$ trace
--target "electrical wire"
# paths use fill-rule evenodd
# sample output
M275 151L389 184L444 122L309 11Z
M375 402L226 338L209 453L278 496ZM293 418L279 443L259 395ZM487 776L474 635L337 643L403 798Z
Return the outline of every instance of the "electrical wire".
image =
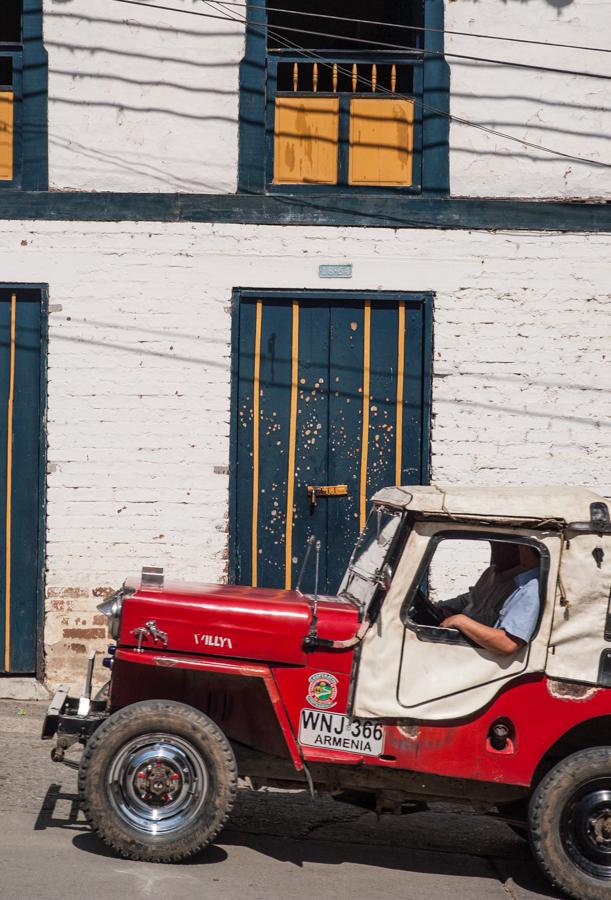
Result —
M543 72L604 80L611 80L611 74L596 73L585 71L543 66L537 64L483 57L444 51L434 51L356 37L344 36L334 33L317 31L289 26L278 25L273 26L274 32L290 32L320 37L336 39L345 42L370 45L374 47L414 54L426 58L432 57L465 60ZM268 31L272 30L268 26Z
M424 109L469 127L472 127L487 133L519 144L523 146L576 162L611 169L611 163L573 155L522 139L483 125L446 112L428 104L414 96L414 102L419 104ZM277 36L275 37L288 47L291 43L294 51L311 59L316 62L321 62L321 57L317 56L306 49ZM224 5L223 0L200 0L214 9L219 6L223 9ZM376 90L380 93L395 96L392 92L376 84ZM350 77L352 72L338 64L338 71ZM373 82L369 79L362 77L361 81L373 88ZM246 19L232 19L232 20L246 23ZM252 28L254 23L247 23Z
M566 75L603 80L611 80L611 74L607 74L553 67L549 67L528 63L440 51L431 51L409 47L402 45L338 35L339 34L315 31L289 26L273 26L273 32L287 31L313 35L321 37L332 38L361 45L366 44L376 47L414 54L424 58L451 58L555 74ZM150 9L157 9L207 18L228 20L228 16L216 16L191 10L181 10L171 7L145 2L141 0L111 0L115 2L139 6ZM247 23L249 27L255 27L256 23L248 22L243 18L239 18L232 21ZM272 34L272 28L257 25L257 27L266 27L268 33ZM199 0L204 4L208 0Z
M611 164L599 160L574 155L525 140L455 115L427 104L419 98L414 97L414 102L419 104L422 108L455 122L480 130L484 132L538 151L579 163L607 169L611 168ZM249 22L244 18L230 16L227 10L224 15L215 15L194 10L180 10L173 7L145 2L141 0L110 0L113 2L153 9L197 16L206 18L243 24L252 29L275 34L273 30L264 25ZM326 61L323 57L317 56L306 49L277 35L276 39L286 47L316 62ZM212 9L211 0L200 0ZM394 96L391 92L380 89L379 93L387 93ZM366 79L362 80L372 86L372 82ZM348 74L348 70L341 69L343 74ZM599 76L606 78L611 78L611 76Z
M228 6L254 9L299 16L348 22L426 33L446 34L498 41L517 43L564 49L573 49L592 52L611 53L611 48L596 47L556 42L541 41L537 40L454 30L393 23L385 21L339 16L264 5L249 4L240 0L223 0L223 5Z

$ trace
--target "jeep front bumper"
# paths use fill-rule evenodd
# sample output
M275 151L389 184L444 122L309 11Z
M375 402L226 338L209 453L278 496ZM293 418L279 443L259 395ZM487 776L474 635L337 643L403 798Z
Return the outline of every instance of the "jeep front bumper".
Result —
M83 704L83 698L76 698L68 696L69 686L61 685L56 692L48 708L42 729L42 740L51 740L56 736L56 745L51 754L54 761L61 761L67 748L78 742L85 744L90 736L108 716L106 700L88 700Z

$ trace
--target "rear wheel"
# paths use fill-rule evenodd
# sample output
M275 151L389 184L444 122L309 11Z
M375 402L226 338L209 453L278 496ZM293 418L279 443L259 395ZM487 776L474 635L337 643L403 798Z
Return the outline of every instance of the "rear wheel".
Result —
M234 801L237 782L235 758L227 739L215 723L201 712L183 704L169 701L147 701L128 706L114 714L92 735L84 751L79 773L79 790L83 809L90 824L106 843L124 857L161 862L176 861L193 855L210 843L223 827Z
M577 752L559 763L545 776L533 794L529 812L531 841L535 855L544 871L553 882L578 900L607 900L611 894L611 747L599 747Z

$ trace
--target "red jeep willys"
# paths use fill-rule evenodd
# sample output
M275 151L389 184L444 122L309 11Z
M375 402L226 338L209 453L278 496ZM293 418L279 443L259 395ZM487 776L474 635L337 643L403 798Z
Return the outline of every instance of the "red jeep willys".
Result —
M231 810L239 775L253 785L297 786L371 804L380 811L400 812L405 802L426 799L461 800L506 819L514 829L528 832L535 856L550 879L576 898L599 900L611 894L611 526L607 499L580 488L487 489L429 487L388 487L377 494L365 529L358 542L336 597L242 586L164 583L162 570L146 569L137 583L128 582L102 605L115 643L109 649L110 685L105 699L90 699L92 660L83 697L72 700L63 686L56 694L45 721L43 738L57 736L56 759L75 741L84 744L78 786L86 817L103 840L125 857L157 861L180 860L202 849L219 833ZM527 545L538 554L539 614L531 639L509 653L483 649L454 628L443 627L439 603L466 594L490 564L491 545Z

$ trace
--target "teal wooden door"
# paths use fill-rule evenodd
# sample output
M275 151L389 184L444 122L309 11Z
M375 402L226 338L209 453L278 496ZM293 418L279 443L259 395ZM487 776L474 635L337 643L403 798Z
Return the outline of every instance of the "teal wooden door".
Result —
M295 587L308 536L313 534L322 541L320 590L335 592L369 509L368 499L379 488L392 484L426 483L428 474L429 385L430 349L427 297L379 294L320 294L242 296L239 303L234 351L234 438L232 542L233 577L240 583L274 587ZM329 494L312 496L312 487L323 487ZM312 572L303 586L312 589Z
M39 551L39 524L41 516L40 461L41 455L41 290L0 288L0 598L0 673L31 674L36 672L39 586L41 566Z

